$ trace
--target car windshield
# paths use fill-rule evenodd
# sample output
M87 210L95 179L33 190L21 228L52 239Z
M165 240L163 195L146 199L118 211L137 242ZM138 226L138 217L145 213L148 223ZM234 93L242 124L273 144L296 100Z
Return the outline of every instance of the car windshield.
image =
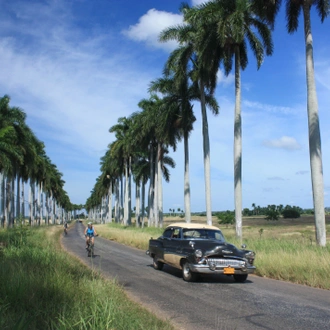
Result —
M183 229L183 238L186 239L193 239L191 238L198 239L213 239L221 241L225 241L225 239L220 230L206 229L200 228L202 229Z

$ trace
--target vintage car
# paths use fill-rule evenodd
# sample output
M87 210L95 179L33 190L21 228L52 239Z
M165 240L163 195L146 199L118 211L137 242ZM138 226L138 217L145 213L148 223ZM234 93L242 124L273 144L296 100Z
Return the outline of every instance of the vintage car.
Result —
M214 226L201 224L183 223L173 223L165 228L163 235L156 239L151 238L149 241L149 248L146 252L153 260L153 267L157 270L161 270L165 264L182 270L183 279L188 282L195 281L200 274L223 274L233 276L234 280L238 282L243 282L247 279L248 275L255 271L254 261L255 255L254 251L245 250L246 245L242 245L242 249L238 249L234 245L227 243L220 229Z

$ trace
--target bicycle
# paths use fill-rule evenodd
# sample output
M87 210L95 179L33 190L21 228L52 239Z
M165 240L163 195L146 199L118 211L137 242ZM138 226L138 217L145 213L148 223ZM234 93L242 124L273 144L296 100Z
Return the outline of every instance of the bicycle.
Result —
M64 236L66 236L68 234L67 229L65 226L64 231Z
M94 245L91 240L91 236L88 236L87 244L87 248L86 248L88 256L89 257L93 257L94 255ZM96 236L98 236L97 234Z

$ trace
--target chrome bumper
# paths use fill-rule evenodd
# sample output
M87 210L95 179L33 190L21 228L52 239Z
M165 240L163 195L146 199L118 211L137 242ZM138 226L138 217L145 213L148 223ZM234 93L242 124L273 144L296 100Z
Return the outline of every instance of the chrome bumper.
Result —
M190 265L190 267L189 267L191 271L192 272L204 274L215 274L213 273L221 274L225 274L225 273L223 268L210 269L210 267L206 265ZM234 274L251 274L255 272L256 267L252 266L245 269L236 269L235 267ZM233 275L231 274L226 274L227 275Z
M202 262L195 264L189 264L189 267L192 272L210 274L214 273L231 275L234 274L251 274L255 272L256 267L245 263L242 265L242 261L230 260L232 261L226 260L227 261L221 260L216 260L208 260L208 262Z

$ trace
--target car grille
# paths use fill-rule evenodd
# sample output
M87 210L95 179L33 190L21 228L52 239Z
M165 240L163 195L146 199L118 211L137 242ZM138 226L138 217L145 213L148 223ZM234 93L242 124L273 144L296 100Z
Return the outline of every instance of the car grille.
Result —
M209 264L212 263L216 265L218 267L226 267L230 266L233 267L237 267L241 268L242 267L242 263L244 263L245 262L241 260L227 259L222 259L212 258L208 258L207 261Z

